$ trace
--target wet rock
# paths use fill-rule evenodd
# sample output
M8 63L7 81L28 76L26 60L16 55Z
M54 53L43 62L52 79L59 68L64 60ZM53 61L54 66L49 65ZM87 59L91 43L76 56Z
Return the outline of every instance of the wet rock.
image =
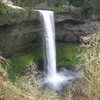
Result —
M85 36L84 37L90 34L92 34L96 32L97 28L96 24L99 22L94 22L82 24L75 24L77 25L72 24L69 22L70 23L64 22L62 23L58 23L56 26L56 36L57 40L59 40L69 42L77 42L75 41L80 42L80 40L81 36Z

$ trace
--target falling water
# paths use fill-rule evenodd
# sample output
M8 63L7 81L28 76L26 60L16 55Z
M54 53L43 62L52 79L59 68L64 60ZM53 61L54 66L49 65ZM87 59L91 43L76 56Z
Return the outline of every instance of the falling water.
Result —
M51 11L40 10L40 13L43 19L43 24L45 32L46 33L42 35L44 35L44 39L43 37L44 41L43 45L46 45L44 46L45 50L44 49L45 53L44 51L45 58L45 65L47 69L46 71L47 71L49 75L55 75L56 73L56 56L55 49L56 51L55 46L55 33L54 18L54 13L55 12Z
M67 82L67 80L72 79L72 77L66 77L63 72L57 72L56 65L56 55L55 40L55 30L54 17L54 13L53 11L43 10L38 10L40 13L41 21L42 19L44 29L43 38L44 54L44 62L45 66L44 64L46 70L45 71L46 75L45 73L45 77L43 83L47 85L52 88L56 89L56 90L60 88L61 86Z

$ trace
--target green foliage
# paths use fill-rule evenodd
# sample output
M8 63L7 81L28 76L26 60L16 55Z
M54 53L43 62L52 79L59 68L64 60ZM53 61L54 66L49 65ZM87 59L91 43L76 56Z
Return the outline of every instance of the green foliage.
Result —
M100 1L98 0L88 0L90 1L86 0L85 1L83 0L69 0L69 4L74 6L83 8L83 10L88 8L88 9L92 11L92 13L96 13L100 11Z
M100 11L100 2L96 2L98 3L94 3L94 11L93 9L94 13L99 13Z
M65 13L63 12L74 14L80 14L82 10L81 8L78 8L74 6L69 5L71 6L66 6L65 8L59 7L52 8L53 11L55 11L55 13Z
M84 7L84 0L69 0L69 4L72 5L76 6L77 7Z
M0 14L5 14L6 13L7 7L5 4L0 1Z
M0 6L0 26L4 25L5 24L9 24L7 25L12 24L17 22L18 23L24 20L27 20L28 16L28 11L26 9L19 7L8 4L3 4L5 3L0 2L1 5L2 3L2 6Z
M16 5L23 7L27 7L32 8L35 6L37 6L35 5L39 3L39 0L17 0Z

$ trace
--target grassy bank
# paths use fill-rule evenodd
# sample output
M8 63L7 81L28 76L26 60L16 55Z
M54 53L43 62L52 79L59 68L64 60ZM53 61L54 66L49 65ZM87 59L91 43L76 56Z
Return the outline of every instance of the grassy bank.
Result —
M80 63L78 58L77 57L77 56L79 52L78 53L78 49L80 49L80 44L76 43L59 43L61 42L57 43L57 65L60 66L71 65L75 65Z
M38 48L38 49L32 52L19 56L15 58L10 59L11 61L11 65L10 63L11 67L8 69L9 77L13 82L15 79L15 77L19 75L25 68L26 66L27 68L27 65L31 64L29 63L34 63L38 62L39 59L42 59L42 56L40 48Z
M18 83L15 83L15 84L9 81L8 76L8 75L5 69L2 68L4 67L8 67L8 61L4 58L0 56L0 100L54 100L52 99L56 100L60 100L57 95L53 90L45 89L41 89L39 88L26 86Z
M84 66L86 67L87 74L88 72L88 76L87 80L89 81L90 87L90 94L92 98L92 100L100 100L100 31L98 31L97 34L94 34L90 35L91 37L90 43L87 44L83 44L81 47L85 49L85 52L82 52L80 56L81 56L81 60L85 61L84 62Z

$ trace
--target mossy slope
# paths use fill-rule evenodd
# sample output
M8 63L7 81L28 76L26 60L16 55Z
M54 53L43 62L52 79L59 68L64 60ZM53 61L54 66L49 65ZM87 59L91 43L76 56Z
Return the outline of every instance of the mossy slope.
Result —
M15 58L11 59L11 68L9 68L8 73L9 71L10 78L13 82L14 81L17 75L18 77L19 75L27 66L28 65L31 63L39 63L39 60L40 62L43 58L42 50L39 48L38 47L35 51L31 52ZM77 57L78 51L79 47L80 49L79 44L75 43L77 44L67 43L57 43L57 66L63 66L61 67L68 65L75 65L80 63L78 58Z
M9 66L12 66L8 69L9 77L12 81L15 81L16 75L18 77L20 74L25 68L26 67L32 63L37 63L41 58L42 60L42 53L41 49L37 48L39 49L37 49L34 51L23 55L18 57L14 58L11 59L11 65Z
M78 49L80 49L80 45L77 43L57 43L57 65L60 66L73 65L79 64L80 62L77 56L78 56L79 52L78 53Z

